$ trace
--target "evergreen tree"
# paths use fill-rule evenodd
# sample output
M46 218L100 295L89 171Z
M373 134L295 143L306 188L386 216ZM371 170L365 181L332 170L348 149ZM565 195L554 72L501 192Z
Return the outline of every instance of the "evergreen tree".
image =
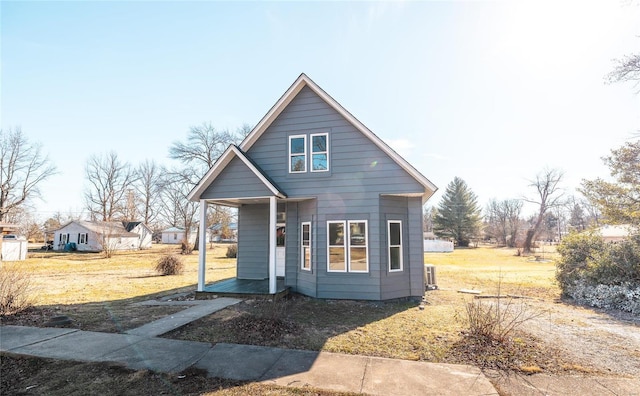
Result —
M472 238L478 235L481 225L480 209L477 203L477 196L472 192L464 181L460 177L455 177L453 181L447 186L445 193L438 207L437 212L434 218L434 233L439 237L453 238L457 245L463 247L468 246Z

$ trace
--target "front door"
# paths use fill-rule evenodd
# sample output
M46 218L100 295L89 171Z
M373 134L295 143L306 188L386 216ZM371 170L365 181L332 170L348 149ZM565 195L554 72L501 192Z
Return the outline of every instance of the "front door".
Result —
M285 277L285 264L286 260L285 245L285 223L277 223L276 242L276 277Z

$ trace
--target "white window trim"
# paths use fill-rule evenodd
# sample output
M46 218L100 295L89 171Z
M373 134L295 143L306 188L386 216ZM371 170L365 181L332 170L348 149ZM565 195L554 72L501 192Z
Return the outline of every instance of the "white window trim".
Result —
M368 241L369 237L368 228L368 220L349 220L347 223L347 233L348 237L347 242L347 254L348 252L347 260L349 272L358 273L369 273L369 266ZM353 223L364 223L365 227L365 243L364 247L359 245L354 248L360 249L364 249L366 258L366 270L353 270L351 267L351 230L350 225Z
M289 136L288 141L288 165L289 173L306 173L307 169L307 135L303 134L301 135L293 135ZM301 171L293 171L291 167L291 160L293 155L298 156L304 156L304 169ZM300 138L304 139L303 147L305 151L302 153L292 153L291 149L292 149L291 145L292 139Z
M346 222L342 220L337 221L327 221L327 272L331 272L346 273L348 268L347 243L346 239L342 246L344 253L343 255L345 259L345 265L344 269L340 270L332 270L330 264L330 250L332 246L330 243L330 224L343 224L343 229L345 230L345 234L344 238L348 238L348 230ZM338 245L333 245L333 247L341 247Z
M403 263L403 245L402 224L402 220L387 220L387 234L388 250L387 248L388 256L388 272L401 272L404 270ZM391 269L391 247L395 247L399 248L400 252L399 258L400 262L400 269ZM400 238L400 245L391 245L391 232L390 228L391 224L399 224Z
M311 172L328 172L330 167L329 148L329 133L316 133L314 134L310 134L310 140L309 138L310 146L310 168ZM327 165L327 169L322 169L314 170L313 163L313 154L326 154ZM326 150L314 153L313 148L313 138L316 136L325 136L326 146Z
M312 233L311 222L302 222L301 225L301 268L302 270L311 272L313 267L312 252L312 240L313 236ZM309 251L309 268L304 268L305 258L304 232L304 226L309 226L309 243L308 247Z

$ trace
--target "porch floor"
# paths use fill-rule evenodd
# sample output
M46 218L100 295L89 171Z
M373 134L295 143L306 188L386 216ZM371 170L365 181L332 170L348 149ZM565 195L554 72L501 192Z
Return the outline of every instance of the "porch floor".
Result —
M209 299L215 296L220 296L244 298L272 298L277 299L288 294L290 288L284 285L284 279L277 279L275 295L269 294L269 279L259 280L255 280L231 278L211 284L205 286L203 292L196 292L196 299Z

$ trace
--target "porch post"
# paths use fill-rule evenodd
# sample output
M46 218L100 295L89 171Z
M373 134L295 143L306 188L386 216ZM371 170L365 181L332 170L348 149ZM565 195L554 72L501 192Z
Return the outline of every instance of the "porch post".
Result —
M200 199L200 204L199 243L199 251L198 282L197 291L203 292L205 284L206 262L206 250L207 246L206 241L206 230L207 208L208 205L204 199Z
M271 196L269 199L270 206L269 227L269 294L275 294L277 286L276 271L276 234L277 230L276 229L277 205L275 196Z

